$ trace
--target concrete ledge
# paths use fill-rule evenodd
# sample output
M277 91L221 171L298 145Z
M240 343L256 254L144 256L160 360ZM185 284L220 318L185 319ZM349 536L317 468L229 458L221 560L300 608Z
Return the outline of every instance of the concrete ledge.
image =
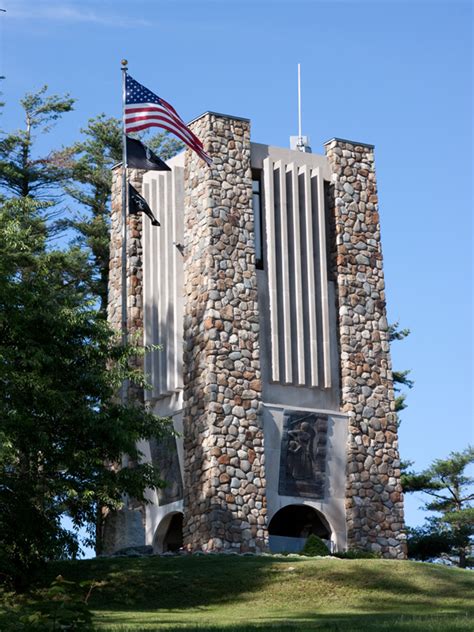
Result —
M189 125L193 123L199 119L207 115L213 115L222 118L237 120L250 123L250 119L232 115L220 113L212 111L207 111L188 122L188 126Z
M360 146L367 147L373 149L376 147L372 144L356 141L337 137L333 137L333 138L325 142L324 145L325 146L329 144L334 141L340 142L349 143L355 146Z

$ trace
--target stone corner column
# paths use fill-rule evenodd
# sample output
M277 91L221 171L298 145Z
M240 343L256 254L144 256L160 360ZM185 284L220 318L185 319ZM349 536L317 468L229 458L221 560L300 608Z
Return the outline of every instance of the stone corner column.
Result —
M267 545L265 479L261 395L260 352L250 161L250 121L211 113L206 113L190 125L214 161L210 168L195 153L188 150L185 157L184 282L185 303L184 320L184 541L189 550L212 550L263 551Z
M325 145L326 153L333 175L332 218L335 236L334 271L337 282L337 295L339 314L339 340L341 364L341 410L349 415L349 434L347 450L346 505L348 547L368 549L379 552L385 557L402 559L406 557L403 499L400 481L400 461L389 343L389 334L386 314L385 291L373 146L334 138Z
M112 170L109 277L108 283L107 321L119 334L121 330L122 288L122 168L120 164ZM122 548L133 546L141 546L145 544L145 508L143 503L128 498L126 507L118 511L103 512L96 545L97 552L101 554L110 554ZM142 215L127 216L127 287L128 331L130 336L136 336L137 344L143 344L143 308ZM130 169L128 173L129 181L141 194L144 170ZM143 402L143 390L132 386L129 390L129 399ZM143 369L141 358L136 364Z
M108 308L107 313L108 321L114 329L121 330L121 314L122 298L121 281L122 247L122 169L119 165L113 169L112 174L110 245L109 275L108 286ZM142 343L143 327L143 305L142 216L139 214L127 216L127 275L128 297L128 329L130 334L139 336L139 343ZM142 184L145 171L136 169L128 169L128 180L140 194L142 191Z

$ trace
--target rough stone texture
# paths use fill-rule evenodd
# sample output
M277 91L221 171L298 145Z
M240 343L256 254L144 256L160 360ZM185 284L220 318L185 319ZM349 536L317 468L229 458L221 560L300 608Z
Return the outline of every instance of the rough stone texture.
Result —
M215 163L210 168L193 152L187 151L185 161L184 285L185 289L184 351L184 543L189 550L211 550L263 551L267 545L265 481L259 348L259 332L250 164L250 122L207 113L191 125Z
M142 232L142 215L127 216L127 249L128 323L129 335L138 336L138 343L143 345L143 301ZM108 301L108 321L116 330L121 331L121 312L122 306L121 283L122 247L122 197L121 193L122 173L122 168L117 166L113 171L111 210L110 263L109 270ZM129 169L129 181L136 190L141 193L144 170Z
M332 219L335 236L335 249L333 253L334 274L337 281L342 399L342 410L349 414L349 435L347 469L346 499L348 547L361 547L381 552L383 556L402 559L406 557L403 502L400 480L400 463L386 311L378 207L373 148L336 139L326 144L326 152L333 174Z
M127 304L129 341L132 337L137 344L143 344L143 321L142 232L142 216L139 214L127 216L127 279L128 299ZM122 306L121 281L122 249L122 167L116 167L112 174L111 212L110 255L108 293L108 321L117 332L121 332L122 320L121 312ZM98 540L98 553L109 554L125 546L139 546L145 544L145 508L142 502L138 502L133 499L127 499L125 509L104 514L102 532ZM131 169L128 173L130 183L141 193L144 170ZM143 402L143 390L133 386L128 386L128 399ZM137 360L137 365L142 368L142 360ZM124 461L122 465L127 465L129 461Z

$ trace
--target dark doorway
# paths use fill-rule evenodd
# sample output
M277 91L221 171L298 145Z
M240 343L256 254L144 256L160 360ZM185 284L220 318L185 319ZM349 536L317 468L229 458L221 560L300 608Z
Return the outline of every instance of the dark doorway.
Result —
M279 510L273 517L269 525L269 535L297 538L307 538L310 534L314 534L325 540L329 540L331 536L331 531L325 519L321 514L311 507L303 505L289 505Z
M176 513L172 515L167 531L164 536L162 546L162 552L174 552L183 547L183 513Z

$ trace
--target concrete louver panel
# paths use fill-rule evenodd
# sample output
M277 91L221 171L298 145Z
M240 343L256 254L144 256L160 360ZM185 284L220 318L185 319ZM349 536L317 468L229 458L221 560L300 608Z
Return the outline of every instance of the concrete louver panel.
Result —
M266 259L271 340L271 378L273 382L328 389L332 387L331 376L331 350L327 266L326 228L324 180L321 168L299 163L273 159L270 155L263 160L266 240Z
M277 310L278 298L276 260L275 210L274 197L274 166L273 161L269 158L265 158L263 162L264 180L265 218L267 247L268 275L268 287L270 319L270 324L271 372L272 381L279 382L280 378L279 363L279 349L278 316Z
M279 184L278 189L279 193L278 200L279 209L275 209L275 212L279 214L280 238L281 242L281 255L279 258L281 281L281 288L280 292L281 296L282 315L283 351L282 355L283 363L283 382L289 384L293 382L292 367L292 351L291 328L290 301L290 289L289 266L288 257L283 255L288 252L288 215L286 181L286 169L281 160L275 163L274 168L278 173Z
M301 303L297 301L295 312L296 347L297 379L296 383L301 386L305 385L305 368L304 345L304 324L303 311ZM301 243L300 220L300 214L298 188L298 169L292 162L288 167L291 177L291 201L293 225L293 237L295 244ZM299 249L293 247L295 297L302 297L303 293L301 254Z
M183 293L182 280L182 255L178 246L182 241L183 206L184 202L184 169L176 166L171 172L148 172L144 177L143 188L144 196L161 226L153 226L147 217L143 215L144 335L144 345L159 345L160 349L150 352L145 358L145 370L152 389L145 392L145 398L149 400L166 396L182 388L182 297Z
M322 336L323 350L322 354L323 362L323 370L324 388L331 388L330 336L329 307L327 272L326 225L325 206L324 181L320 168L312 170L313 177L317 178L316 188L317 194L316 199L318 223L318 239L319 261L321 308Z
M310 386L314 387L319 385L318 366L317 316L316 313L316 297L315 264L313 222L313 213L311 191L310 169L306 164L302 169L304 193L304 209L305 229L306 251L306 269L308 308L309 340Z

